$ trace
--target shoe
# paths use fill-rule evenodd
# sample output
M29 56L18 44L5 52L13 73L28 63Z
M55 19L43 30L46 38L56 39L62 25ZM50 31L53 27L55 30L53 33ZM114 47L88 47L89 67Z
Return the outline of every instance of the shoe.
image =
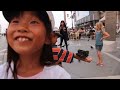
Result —
M100 66L104 66L104 64L102 63L98 63L95 65Z
M98 66L102 66L101 67L105 65L101 64Z

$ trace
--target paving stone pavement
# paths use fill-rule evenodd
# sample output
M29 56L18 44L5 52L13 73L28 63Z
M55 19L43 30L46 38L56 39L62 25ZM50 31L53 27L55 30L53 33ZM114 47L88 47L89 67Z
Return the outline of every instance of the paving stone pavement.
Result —
M76 53L78 49L87 50L91 51L90 52L90 55L93 59L94 60L90 63L85 62L81 61L80 64L77 59L72 60L74 61L74 62L70 64L68 63L63 63L63 68L71 75L72 79L109 79L107 78L111 79L116 78L116 79L120 78L119 76L120 74L120 64L119 59L120 59L119 55L119 51L120 50L116 51L116 55L115 52L112 52L108 53L102 52L104 63L106 65L102 66L104 67L96 66L97 61L97 57L95 48L93 49L90 48L91 44L92 45L94 46L95 42L94 40L87 41L86 37L85 39L77 40L70 40L68 41L69 45L68 47L69 51ZM1 64L5 62L6 60L6 50L7 46L5 37L0 37L0 62ZM114 56L115 57L111 57L110 55L107 54L110 54ZM119 42L119 38L118 37L117 42ZM59 38L57 43L58 45L59 43ZM118 43L118 47L119 49L119 45ZM62 48L65 49L65 47ZM115 58L116 56L117 58L117 59Z

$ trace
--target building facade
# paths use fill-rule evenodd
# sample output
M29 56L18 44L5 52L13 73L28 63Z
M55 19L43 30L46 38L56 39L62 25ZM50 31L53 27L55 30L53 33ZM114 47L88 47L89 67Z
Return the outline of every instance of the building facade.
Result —
M80 15L79 11L74 11L75 15L75 21L74 19L75 23L75 26L78 27L86 27L84 28L93 27L94 26L96 22L98 22L101 17L100 12L98 11L89 11L88 15L81 18L79 17Z
M96 22L100 21L104 23L105 27L105 29L110 35L110 37L105 40L104 43L104 50L107 51L107 52L116 50L117 46L115 45L117 45L116 40L116 33L120 32L120 11L89 11L89 15L86 16L80 19L76 19L79 17L75 14L78 14L79 11L74 11L75 15L74 19L75 18L74 22L75 20L75 26L78 27L84 27L86 28L95 26Z

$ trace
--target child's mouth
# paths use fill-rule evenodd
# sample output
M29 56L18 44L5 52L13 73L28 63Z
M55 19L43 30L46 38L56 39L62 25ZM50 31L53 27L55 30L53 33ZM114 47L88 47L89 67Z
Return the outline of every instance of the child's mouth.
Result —
M31 41L31 39L27 37L23 36L19 36L14 39L21 42L27 41Z

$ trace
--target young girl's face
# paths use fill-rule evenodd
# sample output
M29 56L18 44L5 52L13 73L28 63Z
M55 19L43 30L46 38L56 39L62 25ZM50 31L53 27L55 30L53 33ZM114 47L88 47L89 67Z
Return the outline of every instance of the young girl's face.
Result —
M18 17L13 18L10 23L8 27L7 34L7 39L9 44L13 50L20 54L29 54L37 52L40 52L41 49L46 41L47 41L46 30L44 23L40 20L39 21L38 17L33 14L33 12L29 11L24 11L26 12L22 12L24 13Z
M64 22L61 22L61 25L64 26Z
M98 31L102 30L103 25L101 25L103 24L99 22L97 23L96 24L96 30Z

